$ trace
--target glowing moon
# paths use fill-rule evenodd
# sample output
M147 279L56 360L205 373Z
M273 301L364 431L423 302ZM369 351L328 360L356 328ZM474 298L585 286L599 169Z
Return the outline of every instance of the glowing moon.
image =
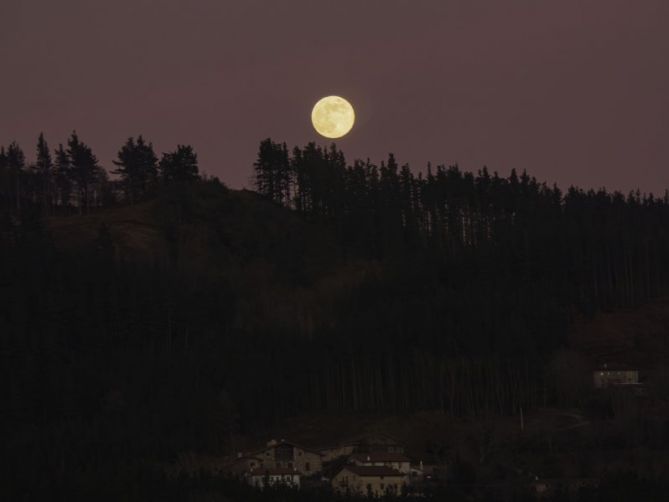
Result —
M327 138L339 138L345 135L352 129L355 119L355 114L352 105L344 98L337 96L328 96L319 100L312 109L311 117L313 126L318 133Z

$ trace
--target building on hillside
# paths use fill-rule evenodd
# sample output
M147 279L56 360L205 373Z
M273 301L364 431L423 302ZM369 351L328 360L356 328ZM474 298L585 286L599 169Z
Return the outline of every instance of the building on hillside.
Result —
M372 497L377 497L387 495L400 495L403 489L406 485L406 476L395 469L383 466L379 467L373 466L362 466L350 464L343 467L333 478L331 482L333 491L343 494L354 495L364 495Z
M410 459L407 457L399 453L377 452L370 452L368 453L358 453L354 454L349 457L349 463L351 463L359 466L376 467L387 467L395 470L404 475L409 475L411 471Z
M302 475L305 476L313 475L322 471L322 462L320 452L302 447L290 442L283 440L280 441L272 440L267 443L266 448L253 452L251 456L260 458L264 468L276 469L281 468L294 469Z
M265 468L261 467L252 470L248 473L247 478L251 486L261 489L266 487L283 486L298 489L300 488L300 474L295 469L283 468Z
M597 369L593 370L593 383L595 388L605 388L614 386L637 385L639 384L639 370L634 367L620 364L604 364Z

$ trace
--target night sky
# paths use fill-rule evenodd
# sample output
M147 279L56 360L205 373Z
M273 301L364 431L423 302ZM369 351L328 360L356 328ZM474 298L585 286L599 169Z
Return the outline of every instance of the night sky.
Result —
M417 170L429 160L436 164L458 162L463 169L475 171L484 165L505 175L514 166L552 184L661 192L669 186L669 2L665 0L330 0L107 0L0 0L0 144L18 140L32 159L36 137L42 130L53 148L75 128L107 168L127 136L141 134L153 141L159 153L180 143L191 143L199 154L202 170L237 188L247 185L259 140L268 137L294 145L314 141L329 144L314 132L309 119L312 105L323 95L339 94L353 102L358 118L352 133L337 142L350 159L367 156L379 162L390 151Z

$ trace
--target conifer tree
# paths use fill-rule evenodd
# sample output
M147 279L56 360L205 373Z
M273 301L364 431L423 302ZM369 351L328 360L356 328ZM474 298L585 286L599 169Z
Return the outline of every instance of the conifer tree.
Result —
M119 168L114 173L120 175L122 184L126 199L132 202L140 200L148 194L154 188L157 178L157 158L155 154L151 143L147 144L141 135L136 140L131 136L118 153L118 160L112 162Z
M164 153L159 165L160 174L163 181L167 183L176 182L191 182L199 179L199 173L197 156L191 145L178 145L177 150L173 152Z
M258 193L279 204L287 204L290 200L290 191L292 176L292 170L286 143L280 144L272 142L269 138L260 143L257 159L254 165L254 173L255 175L254 184Z
M61 143L55 153L55 182L57 194L56 197L56 205L66 208L70 205L72 194L72 180L70 159L62 144Z
M54 203L54 187L53 164L50 151L47 143L42 132L38 139L37 147L35 168L38 182L36 186L39 192L39 197L42 209L48 213L51 211Z
M96 183L100 178L100 173L101 169L99 165L96 157L89 146L79 140L75 130L68 141L68 147L67 152L70 163L70 170L71 178L76 186L78 194L78 207L80 212L87 211L92 204L95 193Z

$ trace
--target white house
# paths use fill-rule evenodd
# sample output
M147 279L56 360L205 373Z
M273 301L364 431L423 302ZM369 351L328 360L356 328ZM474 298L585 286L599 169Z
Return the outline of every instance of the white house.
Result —
M251 470L248 475L249 483L253 486L260 489L264 489L265 487L282 486L299 489L300 487L300 474L296 470L287 468L261 468L263 467Z

